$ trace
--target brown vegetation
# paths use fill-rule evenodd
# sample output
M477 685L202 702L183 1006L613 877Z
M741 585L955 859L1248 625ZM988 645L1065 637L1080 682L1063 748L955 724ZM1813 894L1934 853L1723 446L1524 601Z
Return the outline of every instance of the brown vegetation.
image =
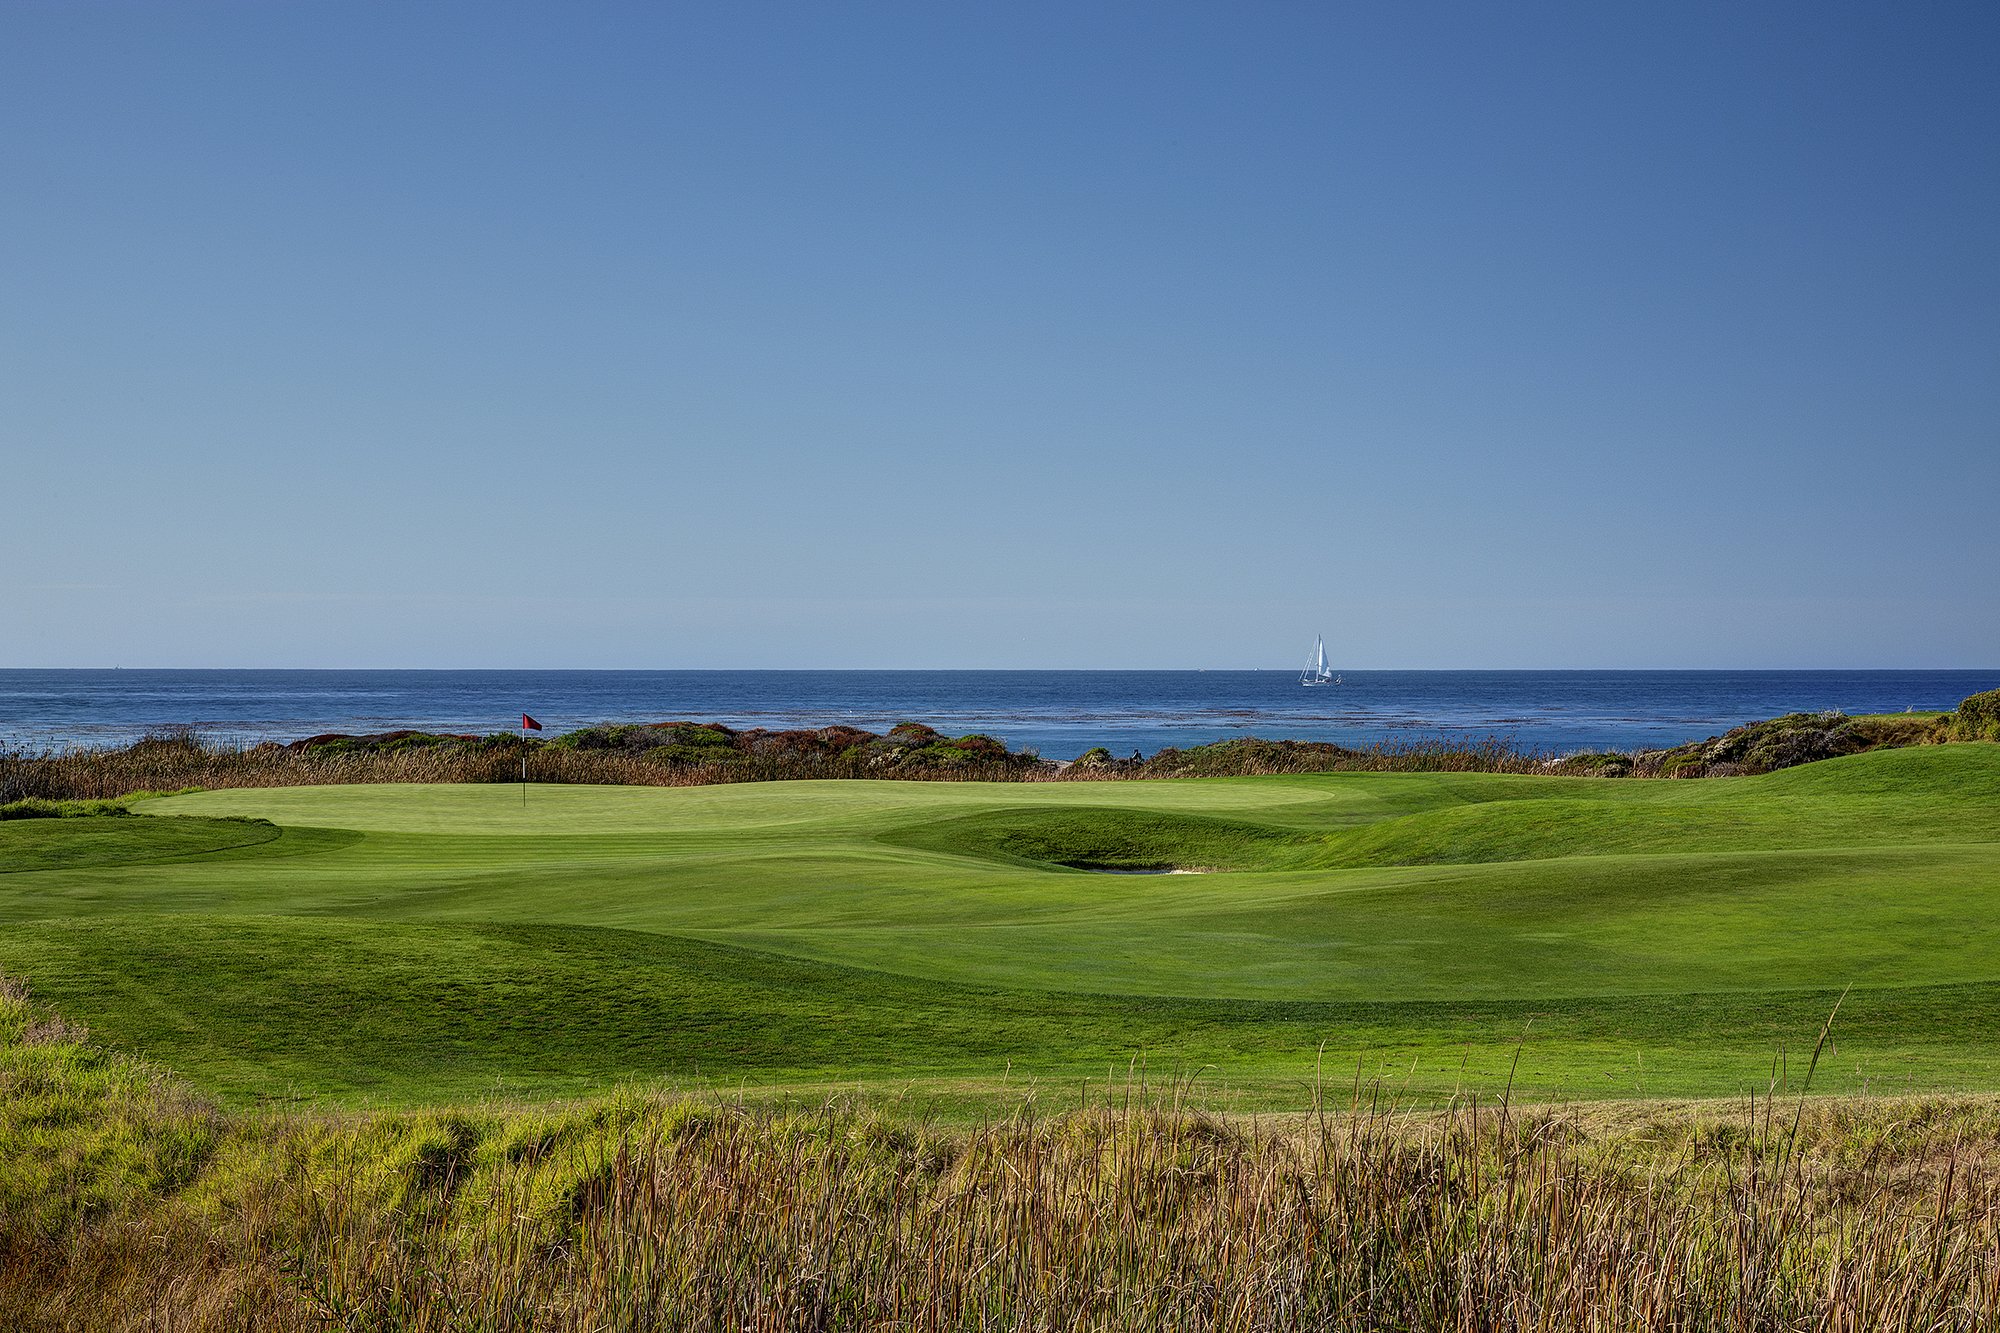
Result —
M983 736L948 738L921 724L901 724L882 736L842 726L791 732L739 731L713 724L597 727L544 742L505 735L469 738L400 731L373 736L322 736L295 743L236 748L211 744L190 731L156 735L119 749L0 753L0 802L106 800L134 793L210 788L413 782L504 783L527 779L531 782L679 786L792 779L871 778L960 781L1055 781L1369 770L1546 772L1544 759L1493 742L1459 745L1425 742L1354 749L1317 743L1241 740L1188 749L1163 749L1149 759L1058 765Z
M0 1326L20 1330L571 1330L640 1329L1844 1330L1990 1328L2000 1312L2000 1112L1990 1101L1759 1101L1744 1107L1650 1105L1605 1112L1468 1105L1400 1113L1363 1088L1283 1122L1212 1119L1133 1079L1111 1096L956 1130L832 1104L801 1108L635 1095L582 1104L363 1114L218 1112L157 1071L85 1044L79 1031L35 1017L17 988L0 994Z

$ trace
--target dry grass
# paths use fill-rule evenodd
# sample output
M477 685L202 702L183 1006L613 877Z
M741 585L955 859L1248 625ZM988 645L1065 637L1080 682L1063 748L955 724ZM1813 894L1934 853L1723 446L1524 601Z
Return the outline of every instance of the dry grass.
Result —
M849 766L803 758L778 758L721 765L666 765L628 754L537 746L522 748L414 748L385 752L302 752L272 745L238 748L210 744L184 733L145 739L125 748L35 752L0 752L0 797L10 801L111 799L131 793L227 788L376 783L509 783L521 781L525 755L528 780L537 783L679 786L748 781L864 776ZM979 765L920 775L943 780L1009 780L1015 774Z
M56 751L0 751L0 805L39 801L111 800L134 793L226 788L377 783L508 783L521 781L525 756L528 780L537 783L673 786L802 779L883 778L935 781L1096 781L1191 776L1225 776L1340 771L1549 772L1547 757L1516 751L1501 742L1384 744L1360 750L1275 742L1240 742L1185 751L1165 750L1142 764L1126 762L1095 767L982 763L885 771L862 763L808 754L753 756L726 763L672 763L633 753L546 745L428 746L372 751L297 749L268 744L245 748L213 744L188 731L149 737L124 748Z
M1445 1112L1396 1110L1367 1089L1285 1121L1217 1120L1143 1085L1052 1115L1033 1107L974 1129L947 1129L835 1104L789 1108L635 1095L576 1105L488 1107L405 1114L217 1114L160 1074L32 1019L17 988L0 1001L0 1326L25 1330L595 1330L622 1329L1865 1330L1987 1328L2000 1319L2000 1111L1991 1101L1766 1101L1730 1108L1655 1105L1607 1113L1462 1104Z

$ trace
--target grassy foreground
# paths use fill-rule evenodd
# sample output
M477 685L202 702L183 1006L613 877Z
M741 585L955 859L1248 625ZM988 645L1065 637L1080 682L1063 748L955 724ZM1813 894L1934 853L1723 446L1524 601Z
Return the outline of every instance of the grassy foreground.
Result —
M962 1117L1023 1100L1071 1106L1140 1059L1155 1071L1199 1071L1202 1104L1219 1110L1298 1107L1317 1066L1432 1100L1508 1082L1526 1099L1735 1096L1768 1083L1777 1053L1809 1047L1839 995L1851 992L1817 1078L1822 1089L1873 1093L2000 1088L2000 744L1966 743L1864 753L1754 777L1657 782L1464 773L1342 773L1119 783L783 782L710 787L366 786L221 790L140 802L144 815L0 822L0 965L110 1044L168 1065L226 1103L308 1100L407 1107L449 1099L590 1094L623 1083L858 1091ZM1111 876L1071 866L1200 867L1206 875Z
M23 1332L264 1330L965 1329L1183 1330L1797 1330L1991 1327L2000 1314L2000 1103L1963 1100L1763 1102L1705 1111L1650 1107L1515 1113L1503 1104L1409 1114L1361 1101L1278 1120L1219 1122L1133 1086L1053 1117L1026 1110L970 1129L952 1129L835 1105L762 1109L742 1102L624 1096L567 1105L360 1113L219 1112L164 1073L90 1044L82 1031L0 984L0 1325Z

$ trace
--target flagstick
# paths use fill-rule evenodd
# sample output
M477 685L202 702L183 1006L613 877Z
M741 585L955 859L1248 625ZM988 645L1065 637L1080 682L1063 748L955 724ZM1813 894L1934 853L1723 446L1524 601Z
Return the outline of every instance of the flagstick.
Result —
M522 804L525 810L527 803L528 765L529 754L528 747L530 730L538 732L542 730L541 724L524 712L521 715L521 738L522 742L521 765Z

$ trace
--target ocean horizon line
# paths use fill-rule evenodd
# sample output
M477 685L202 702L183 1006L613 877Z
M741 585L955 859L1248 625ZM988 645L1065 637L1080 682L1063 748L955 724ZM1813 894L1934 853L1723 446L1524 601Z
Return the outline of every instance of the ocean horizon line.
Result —
M130 672L134 673L451 674L686 674L741 675L858 674L1135 674L1298 673L1298 665L1169 667L1141 666L929 667L754 666L748 667L388 666L118 666L0 666L0 674ZM1711 667L1474 666L1428 667L1342 666L1337 670L1349 674L1695 675L1802 674L1976 674L2000 672L2000 663L1963 666L1731 666Z

